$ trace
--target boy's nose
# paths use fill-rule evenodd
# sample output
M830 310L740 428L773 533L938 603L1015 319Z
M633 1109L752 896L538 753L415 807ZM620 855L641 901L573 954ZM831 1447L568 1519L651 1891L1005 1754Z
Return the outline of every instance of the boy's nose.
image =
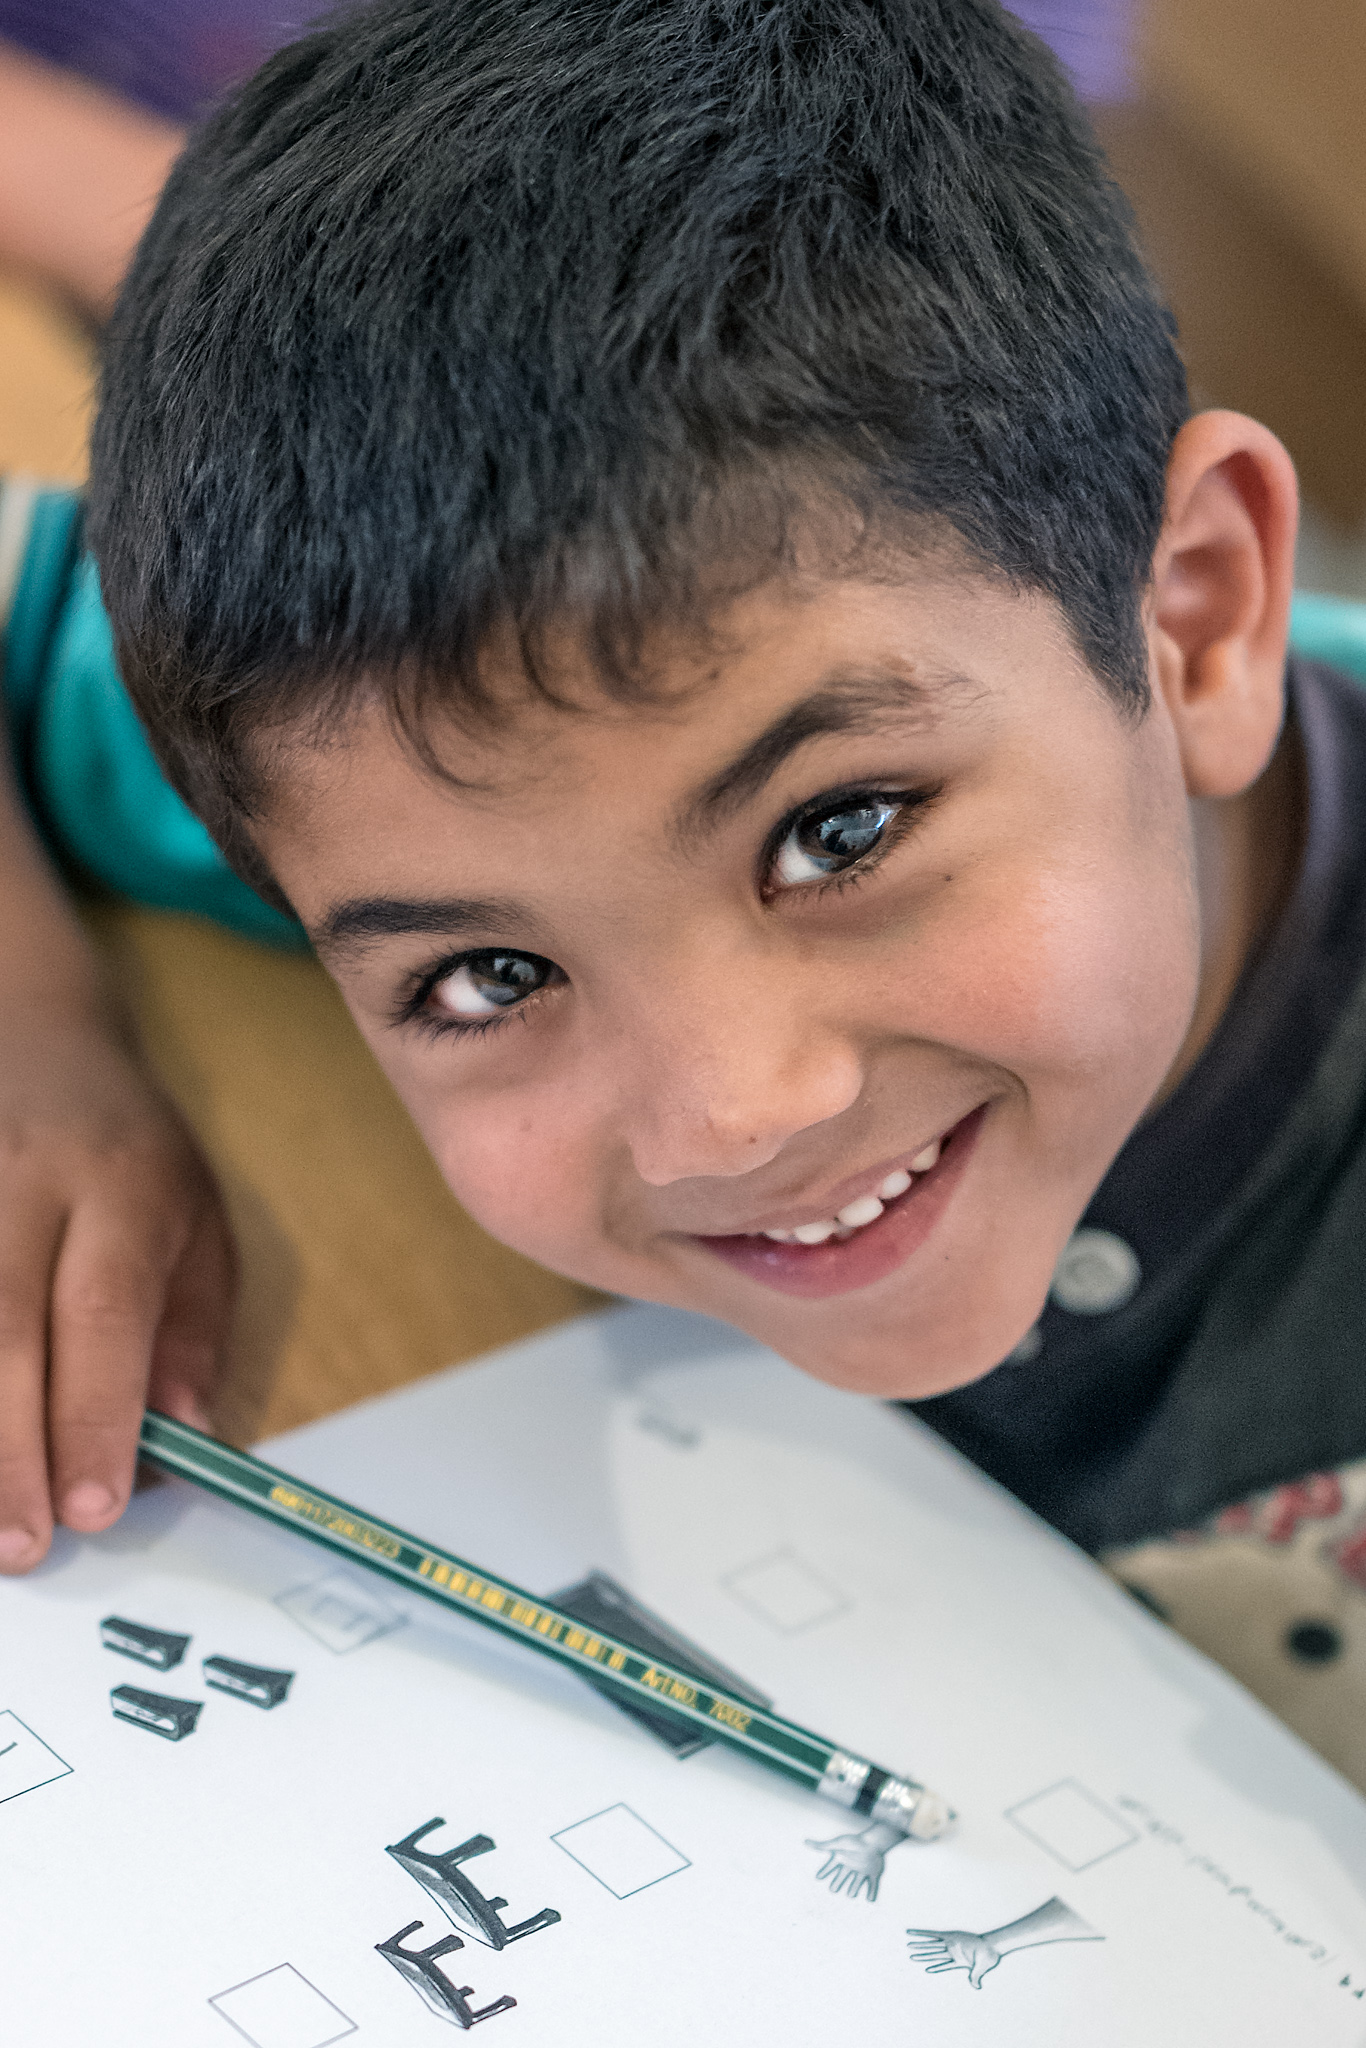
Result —
M747 978L741 991L700 998L696 985L667 1003L652 1003L649 1024L627 1034L616 1092L625 1112L628 1140L637 1172L649 1185L662 1186L682 1179L741 1175L769 1162L796 1133L838 1116L858 1099L864 1080L858 1047L831 1026L764 996Z

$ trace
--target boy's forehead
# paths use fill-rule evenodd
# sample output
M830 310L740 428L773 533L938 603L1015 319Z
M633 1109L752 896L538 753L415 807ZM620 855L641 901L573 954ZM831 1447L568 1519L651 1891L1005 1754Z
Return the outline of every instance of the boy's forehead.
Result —
M414 732L393 717L383 689L373 688L322 745L285 743L268 778L293 812L369 792L422 779L435 799L478 809L494 807L540 787L630 760L639 772L693 787L688 809L700 815L748 797L798 748L824 735L870 733L894 722L901 729L928 730L948 718L983 717L1020 656L1021 628L1077 661L1060 619L1045 599L1005 592L997 581L961 579L869 583L846 580L792 590L776 583L737 602L705 629L660 627L649 634L633 677L605 679L583 637L558 635L540 668L544 689L531 680L510 636L490 644L480 662L486 705L468 706L433 686Z
M322 754L302 749L296 767L278 780L272 814L277 829L315 839L333 836L339 824L361 829L367 817L394 825L427 817L478 822L522 816L531 803L566 815L598 805L604 794L643 800L670 838L686 847L754 799L794 756L820 738L876 734L887 729L927 731L940 721L942 699L973 695L972 679L960 674L916 675L896 665L868 664L820 674L806 690L782 691L697 693L680 702L537 707L496 729L429 716L419 748L375 705L350 720L343 744Z
M522 669L489 670L491 684L502 689L492 720L432 710L416 746L376 691L325 744L283 748L258 836L264 857L316 936L326 941L333 907L384 892L438 891L452 862L475 878L519 854L545 882L586 839L686 856L746 805L759 803L805 749L894 732L916 750L1020 714L1020 703L1065 665L1094 690L1055 607L1046 599L1011 594L994 580L839 582L791 598L780 589L756 593L733 608L701 651L695 635L681 640L676 660L655 645L650 688L634 701L614 699L587 658L564 654L555 672L556 702L536 695ZM849 772L876 772L877 758L866 751ZM897 768L917 766L902 748Z

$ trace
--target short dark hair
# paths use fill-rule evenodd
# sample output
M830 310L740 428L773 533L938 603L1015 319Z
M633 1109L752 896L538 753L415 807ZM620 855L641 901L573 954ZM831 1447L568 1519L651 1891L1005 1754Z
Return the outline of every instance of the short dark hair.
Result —
M496 625L513 626L524 644L575 609L600 653L607 688L632 687L620 651L690 594L722 527L726 494L759 493L776 516L747 521L751 551L783 552L795 474L956 536L980 565L1056 600L1085 659L1124 708L1147 705L1141 604L1161 519L1166 457L1188 406L1173 326L1137 247L1131 214L1051 53L993 0L387 0L337 17L276 55L191 138L144 237L109 330L88 519L125 680L171 778L252 878L250 738L264 727L335 716L363 685L470 710L478 695L475 655Z

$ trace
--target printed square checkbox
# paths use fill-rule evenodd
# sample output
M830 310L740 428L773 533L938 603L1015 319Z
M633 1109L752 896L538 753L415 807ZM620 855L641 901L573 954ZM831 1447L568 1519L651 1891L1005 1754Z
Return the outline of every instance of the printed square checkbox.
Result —
M727 1591L751 1612L782 1633L796 1633L838 1616L852 1607L849 1599L794 1550L786 1547L735 1570L720 1581Z
M406 1617L357 1574L340 1567L319 1580L290 1589L276 1597L276 1604L319 1642L336 1654L348 1653L400 1627Z
M0 1711L0 1804L71 1774L72 1768L11 1710Z
M289 1963L285 1963L210 1998L208 2002L254 2048L323 2048L357 2031L356 2025Z
M1063 1780L1008 1809L1005 1817L1032 1841L1070 1871L1080 1871L1138 1840L1138 1833L1075 1780Z
M624 1899L690 1867L691 1861L624 1804L617 1804L555 1833L551 1839L619 1899Z

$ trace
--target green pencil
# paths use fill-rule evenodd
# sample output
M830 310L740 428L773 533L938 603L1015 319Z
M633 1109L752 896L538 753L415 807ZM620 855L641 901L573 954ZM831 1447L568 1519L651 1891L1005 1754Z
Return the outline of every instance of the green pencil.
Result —
M150 1409L142 1422L140 1449L147 1461L334 1551L550 1657L619 1695L624 1703L667 1712L861 1816L889 1825L902 1835L928 1841L942 1833L954 1816L943 1800L913 1779L895 1775L755 1704L728 1694L583 1624L549 1603L259 1460Z

